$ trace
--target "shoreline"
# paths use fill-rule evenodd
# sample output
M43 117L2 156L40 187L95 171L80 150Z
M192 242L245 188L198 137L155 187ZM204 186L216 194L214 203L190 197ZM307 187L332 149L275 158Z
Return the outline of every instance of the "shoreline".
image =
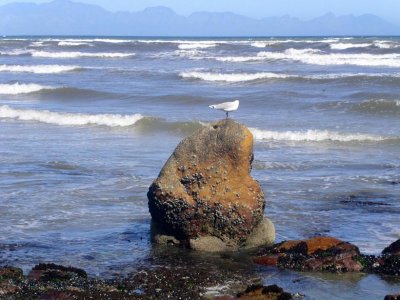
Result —
M36 265L28 274L23 275L22 270L14 267L0 267L0 299L85 299L85 297L95 297L95 299L237 299L239 295L252 295L267 290L266 286L276 285L283 287L282 293L286 293L294 299L316 299L314 294L319 293L322 298L325 292L317 291L325 286L326 292L333 291L334 286L362 285L369 281L369 289L374 288L375 281L375 293L379 293L379 299L383 299L386 295L400 293L400 275L390 276L383 274L368 274L364 272L346 272L342 269L335 273L331 270L323 272L319 271L312 271L300 272L279 266L265 265L258 265L254 262L256 257L268 249L264 249L242 252L227 252L214 254L192 251L180 247L154 245L152 254L142 266L138 265L136 270L128 274L114 276L114 278L90 277L84 270L73 267L61 266L49 263ZM367 295L368 289L363 299L378 299ZM383 283L392 288L382 289ZM394 265L400 273L399 265ZM346 291L338 292L345 296ZM272 247L283 245L279 243Z

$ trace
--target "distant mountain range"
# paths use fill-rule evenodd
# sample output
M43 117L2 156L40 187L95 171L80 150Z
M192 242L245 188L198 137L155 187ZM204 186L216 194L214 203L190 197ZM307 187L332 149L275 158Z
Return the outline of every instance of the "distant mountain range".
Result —
M110 12L99 6L74 2L67 0L56 0L46 4L18 3L8 4L0 7L0 35L96 35L119 36L328 36L379 35L400 35L400 27L392 24L377 16L370 14L358 16L351 15L339 16L330 13L308 21L303 21L293 17L287 16L256 19L232 13L202 12L196 12L187 17L177 14L171 9L164 7L152 7L140 12Z

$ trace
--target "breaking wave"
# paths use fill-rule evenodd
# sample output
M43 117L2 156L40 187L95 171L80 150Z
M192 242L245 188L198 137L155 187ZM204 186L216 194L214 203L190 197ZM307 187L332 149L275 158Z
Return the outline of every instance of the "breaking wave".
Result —
M66 72L75 71L82 69L78 66L56 65L26 65L28 66L20 65L0 65L0 72L23 72L27 73L44 74L50 74Z
M86 58L124 58L131 57L135 56L135 53L120 53L106 52L102 53L98 52L99 53L81 52L57 52L37 51L32 51L31 54L34 57L58 58L81 58L79 57Z
M86 46L91 46L91 44L87 42L77 41L60 41L59 43L58 41L58 46L65 46L70 47L88 45Z
M400 54L379 54L357 53L358 54L338 53L328 54L316 49L295 49L291 48L281 52L268 52L266 51L260 52L255 56L244 56L222 57L214 57L214 59L224 62L253 62L269 60L298 61L308 64L321 65L346 65L369 66L396 67L400 67Z
M320 74L302 75L288 74L267 72L249 73L215 73L209 72L191 71L178 73L180 77L186 79L197 79L206 81L234 83L239 82L247 82L266 79L281 79L314 80L332 80L346 78L350 78L354 77L359 78L365 77L370 78L387 78L385 77L391 78L400 77L400 73L336 73Z
M21 84L17 82L18 83L10 84L0 84L0 94L15 95L22 94L26 94L40 91L45 90L51 90L55 88L53 87L45 86L37 84Z
M330 48L336 50L344 50L354 48L364 48L369 47L373 44L367 43L332 43L331 45L330 43Z
M262 79L281 79L293 77L297 77L294 75L290 75L274 73L265 72L255 73L233 73L227 74L204 72L180 72L179 76L186 79L199 79L207 81L226 82L244 82L257 80Z
M215 43L211 43L197 42L195 43L183 43L178 45L178 48L182 50L195 49L203 49L216 47L218 45Z
M1 105L0 108L0 118L8 118L26 121L33 121L50 124L69 126L98 125L113 127L121 127L132 126L145 117L140 114L127 115L113 114L92 114L70 113L53 112L46 110L19 109L15 109L5 105Z
M288 141L294 141L317 142L325 141L348 142L379 142L389 140L393 140L397 137L387 137L375 135L366 134L358 133L343 133L326 130L318 130L296 131L283 131L285 132L263 130L255 128L250 129L254 136L255 140L265 140Z

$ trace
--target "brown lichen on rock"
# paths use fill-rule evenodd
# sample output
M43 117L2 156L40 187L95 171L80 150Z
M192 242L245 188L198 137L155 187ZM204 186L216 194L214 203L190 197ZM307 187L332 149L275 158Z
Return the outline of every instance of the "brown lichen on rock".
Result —
M183 140L177 147L162 169L157 179L153 182L148 191L149 207L153 220L159 223L165 231L181 240L187 240L205 236L215 236L224 241L230 240L242 245L255 227L262 221L265 204L264 195L259 183L250 176L251 166L253 158L253 137L248 128L232 120L228 119L208 125Z

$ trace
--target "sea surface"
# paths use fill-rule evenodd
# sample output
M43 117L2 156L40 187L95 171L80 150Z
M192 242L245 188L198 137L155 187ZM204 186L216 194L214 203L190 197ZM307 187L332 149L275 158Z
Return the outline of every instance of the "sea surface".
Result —
M85 269L93 276L105 276L113 272L127 272L151 256L150 225L146 194L149 186L181 139L210 122L224 118L224 113L210 109L207 105L239 99L240 109L229 116L251 128L255 139L255 158L252 174L263 186L267 201L265 213L276 225L277 241L307 238L320 235L330 235L356 244L366 254L379 254L383 248L400 238L400 37L241 38L222 39L75 37L1 37L0 46L0 263L23 267L26 271L37 263L45 261L77 266ZM309 274L259 270L266 282L285 286L293 277L303 276L307 286L306 299L352 299L382 299L386 292L400 292L400 284L371 275L352 280L335 279ZM292 292L301 291L301 287L292 283L286 286Z

